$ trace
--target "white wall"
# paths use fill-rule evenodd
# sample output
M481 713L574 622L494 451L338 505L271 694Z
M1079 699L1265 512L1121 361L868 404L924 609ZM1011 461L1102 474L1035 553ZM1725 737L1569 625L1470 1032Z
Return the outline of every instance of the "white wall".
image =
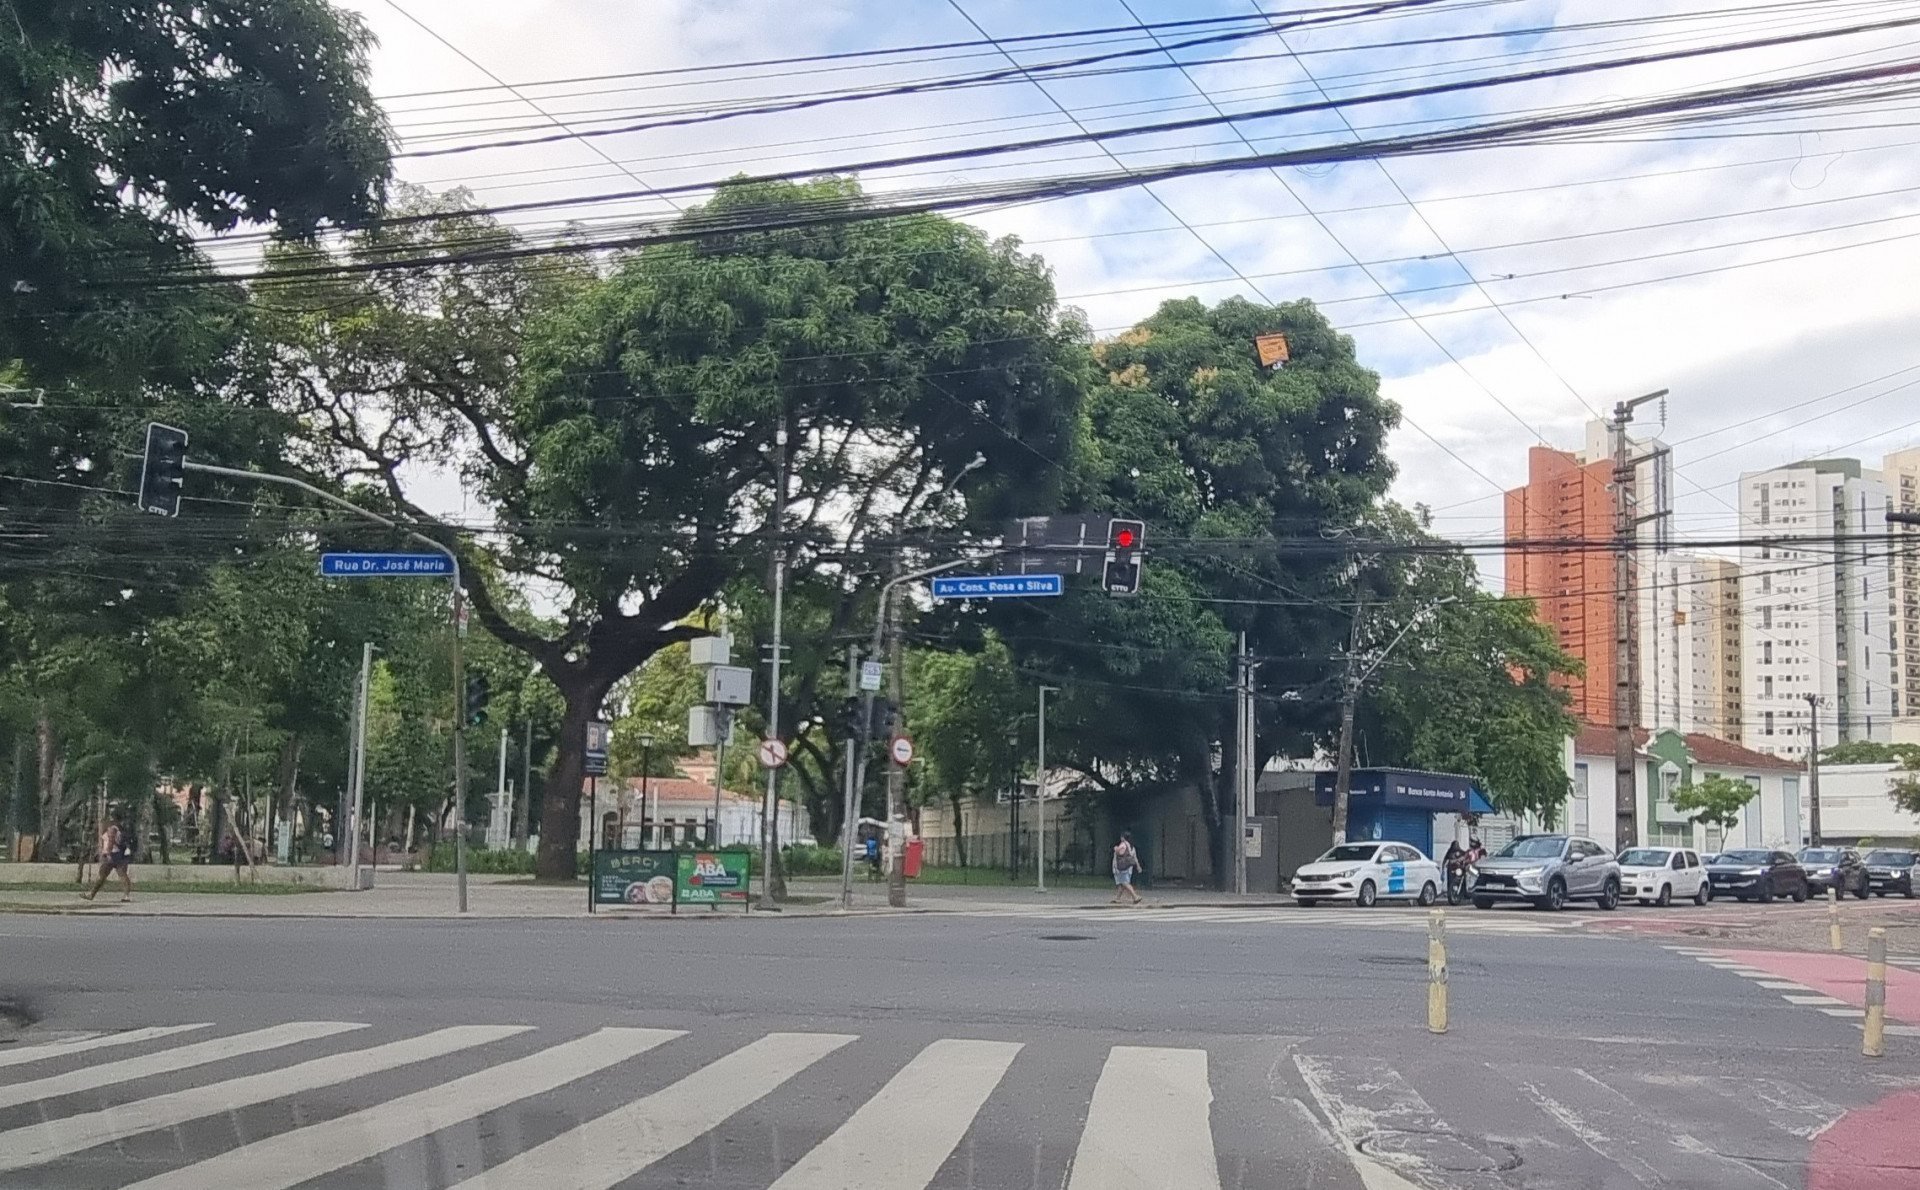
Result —
M1865 764L1861 765L1822 765L1821 770L1821 810L1823 839L1857 839L1863 837L1882 839L1905 839L1920 835L1920 818L1899 811L1888 796L1890 783L1900 772L1899 766L1891 764Z

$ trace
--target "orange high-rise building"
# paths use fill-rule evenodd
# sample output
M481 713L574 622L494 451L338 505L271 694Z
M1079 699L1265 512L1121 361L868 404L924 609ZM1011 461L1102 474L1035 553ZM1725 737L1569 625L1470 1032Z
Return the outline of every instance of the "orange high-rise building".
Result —
M1615 674L1614 556L1609 550L1571 547L1563 549L1508 549L1505 556L1505 590L1508 595L1534 599L1539 619L1555 632L1562 648L1585 663L1584 677L1568 682L1573 713L1585 722L1612 722ZM1613 533L1612 462L1604 457L1588 463L1580 454L1538 446L1529 450L1527 485L1505 493L1505 530L1508 541L1609 541Z

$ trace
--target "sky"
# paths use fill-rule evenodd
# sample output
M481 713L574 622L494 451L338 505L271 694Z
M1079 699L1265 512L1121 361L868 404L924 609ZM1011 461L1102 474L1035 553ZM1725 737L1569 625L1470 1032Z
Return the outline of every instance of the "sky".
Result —
M1674 446L1677 540L1731 537L1738 474L1824 454L1878 458L1920 440L1920 111L1903 91L1840 107L1674 129L1624 129L1576 141L1301 168L1240 170L964 216L995 234L1015 235L1052 265L1059 293L1101 333L1117 333L1172 297L1314 299L1355 344L1406 418L1390 439L1398 500L1432 507L1435 531L1469 542L1502 534L1500 490L1524 482L1529 446L1581 447L1584 423L1622 399L1665 387L1670 398L1639 410L1635 428ZM1041 43L1007 38L1253 13L1253 0L517 0L349 0L376 38L373 82L401 139L400 178L437 189L463 185L489 205L715 181L740 172L835 166L900 154L1274 106L1819 31L1916 15L1898 0L1463 0L1131 56L1039 84L1026 79L580 139L567 134L831 88L872 87L1157 46L1137 31ZM1917 25L1465 91L863 175L873 191L1140 167L1320 145L1543 109L1576 110L1679 92L1910 60L1920 36ZM527 227L672 214L658 197L512 215ZM982 39L1002 45L788 66L737 66L774 58ZM547 141L427 157L403 154L538 136ZM1221 33L1227 25L1156 30L1161 46ZM1337 0L1260 0L1266 12L1326 7ZM1501 580L1496 557L1481 562L1491 587Z

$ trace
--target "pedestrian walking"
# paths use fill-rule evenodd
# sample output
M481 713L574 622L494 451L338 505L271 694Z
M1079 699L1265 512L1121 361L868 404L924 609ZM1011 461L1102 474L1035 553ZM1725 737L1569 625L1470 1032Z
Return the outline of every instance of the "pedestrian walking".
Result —
M1112 850L1112 869L1116 890L1112 903L1121 904L1124 897L1129 905L1137 905L1144 900L1133 886L1134 873L1140 868L1138 853L1132 842L1130 832L1122 832L1120 840Z
M122 903L131 902L133 889L130 872L133 847L131 837L116 823L109 823L99 836L98 853L99 874L91 890L83 895L86 900L93 901L112 873L118 872L123 886Z

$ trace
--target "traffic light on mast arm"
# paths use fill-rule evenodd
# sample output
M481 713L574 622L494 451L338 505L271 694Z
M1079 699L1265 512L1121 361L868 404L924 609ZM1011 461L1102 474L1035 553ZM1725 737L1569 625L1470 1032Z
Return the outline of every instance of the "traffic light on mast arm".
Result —
M470 728L478 728L485 725L487 718L486 709L490 700L490 688L488 680L484 674L469 675L466 682L465 701L465 723Z
M138 495L138 508L143 511L169 517L178 515L184 484L189 433L181 429L157 423L149 423Z
M1144 521L1130 519L1113 519L1108 522L1107 544L1103 574L1103 588L1108 594L1131 595L1138 592L1141 580L1144 532Z

